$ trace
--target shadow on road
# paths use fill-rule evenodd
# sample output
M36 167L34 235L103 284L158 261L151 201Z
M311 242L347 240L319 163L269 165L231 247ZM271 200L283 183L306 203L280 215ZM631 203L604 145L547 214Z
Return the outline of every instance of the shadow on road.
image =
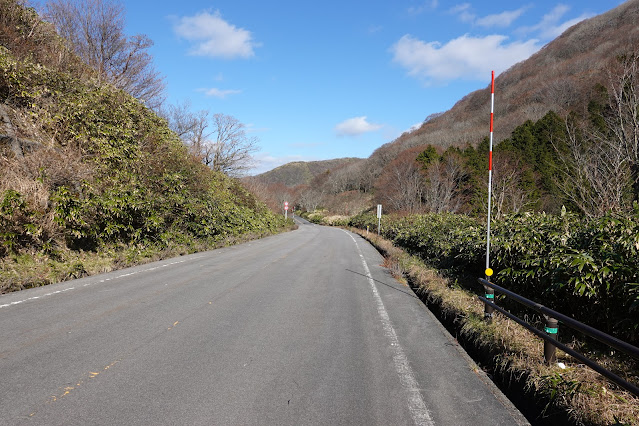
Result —
M346 271L359 275L363 277L369 278L378 283L390 288L394 290L405 294L409 296L414 298L419 299L412 291L406 291L390 284L377 280L365 274L348 269L346 269Z

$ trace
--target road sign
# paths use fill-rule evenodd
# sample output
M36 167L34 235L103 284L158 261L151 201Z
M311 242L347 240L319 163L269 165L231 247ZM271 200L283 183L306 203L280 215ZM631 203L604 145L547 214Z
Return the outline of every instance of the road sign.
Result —
M377 218L381 218L382 216L382 206L383 205L379 204L377 206Z

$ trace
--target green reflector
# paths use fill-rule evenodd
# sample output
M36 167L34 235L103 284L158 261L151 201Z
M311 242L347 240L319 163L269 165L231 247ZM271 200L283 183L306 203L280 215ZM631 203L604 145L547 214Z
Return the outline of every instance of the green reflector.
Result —
M553 328L545 327L545 332L551 334L557 334L558 332L558 328Z
M485 296L486 299L494 299L494 294L491 293L491 294L486 293Z

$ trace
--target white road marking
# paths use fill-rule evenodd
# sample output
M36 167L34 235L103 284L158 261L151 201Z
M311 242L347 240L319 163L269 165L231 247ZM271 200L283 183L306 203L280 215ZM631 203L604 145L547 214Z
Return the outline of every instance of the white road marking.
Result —
M84 284L82 287L85 287L109 281L134 275L145 272L151 271L159 268L186 262L186 261L200 258L203 256L199 256L191 258L172 262L158 266L145 269L139 271L131 272L123 274L110 278L101 279L101 280ZM65 289L51 292L45 294L41 296L36 296L0 305L0 308L8 307L34 300L70 291L75 289L75 287L70 287Z
M385 334L388 339L393 355L394 366L401 383L408 395L408 406L415 424L421 426L434 426L435 424L427 408L419 389L419 385L416 379L390 320L388 313L385 308L366 261L357 241L352 235L345 231L344 232L351 237L355 244L374 297Z

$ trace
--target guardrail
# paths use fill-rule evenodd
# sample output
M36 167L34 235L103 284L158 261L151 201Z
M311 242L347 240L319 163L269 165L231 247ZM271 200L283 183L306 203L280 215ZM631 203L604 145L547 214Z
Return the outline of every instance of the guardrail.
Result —
M507 317L516 322L544 340L544 359L548 364L556 362L556 347L567 353L613 382L639 397L639 387L618 376L590 359L558 341L557 336L559 322L575 330L585 334L611 347L619 350L639 359L639 348L625 342L567 316L501 287L485 279L480 278L479 282L484 285L486 291L485 297L477 296L485 305L484 318L490 322L494 310L498 311ZM536 311L544 316L546 322L544 332L522 320L494 303L494 291L505 295L523 305Z

